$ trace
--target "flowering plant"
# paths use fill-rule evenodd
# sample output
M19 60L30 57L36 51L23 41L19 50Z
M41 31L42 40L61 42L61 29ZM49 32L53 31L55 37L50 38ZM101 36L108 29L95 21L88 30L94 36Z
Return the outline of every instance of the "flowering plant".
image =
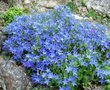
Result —
M90 22L86 21L80 21L74 18L68 7L64 6L59 6L61 7L55 7L55 9L50 11L39 14L33 14L29 16L23 16L17 17L15 21L13 21L10 25L6 27L5 32L7 32L9 35L8 39L4 42L4 49L7 50L13 54L14 59L23 64L26 68L31 70L32 71L31 75L33 83L37 83L50 86L51 87L57 88L60 90L75 90L88 87L89 83L94 83L98 84L98 82L101 84L109 83L110 81L110 39L104 34L107 29L105 26L98 24L94 24Z

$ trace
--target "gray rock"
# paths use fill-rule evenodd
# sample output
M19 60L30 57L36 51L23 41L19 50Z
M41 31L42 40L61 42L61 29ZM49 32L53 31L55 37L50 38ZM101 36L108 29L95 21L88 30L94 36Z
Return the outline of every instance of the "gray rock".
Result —
M32 85L30 81L28 76L26 74L24 68L20 67L22 66L17 66L15 62L11 60L7 61L6 61L1 58L0 59L0 90L31 90Z
M52 7L57 6L63 4L64 4L69 0L17 0L14 4L13 2L14 6L19 6L17 7L23 8L27 10L32 11L32 9L34 9L38 11L41 11L42 12L47 10L51 8Z
M0 54L2 50L1 51L3 42L5 40L6 36L7 35L3 34L2 29L3 31L3 26L1 25L1 21L0 24Z
M38 0L36 3L36 7L35 8L39 11L41 12L46 11L49 9L51 9L56 6L64 4L66 4L68 0Z
M3 41L4 41L6 37L2 32L0 29L0 53L2 51L2 47ZM1 26L0 28L1 30Z
M7 35L3 34L2 29L3 31L3 24L4 22L1 16L2 16L2 13L8 8L8 4L7 4L2 1L0 1L0 53L1 55L1 50L4 39L5 41L6 36Z
M103 13L108 15L109 17L110 15L110 0L87 0L86 4L88 8L92 8Z

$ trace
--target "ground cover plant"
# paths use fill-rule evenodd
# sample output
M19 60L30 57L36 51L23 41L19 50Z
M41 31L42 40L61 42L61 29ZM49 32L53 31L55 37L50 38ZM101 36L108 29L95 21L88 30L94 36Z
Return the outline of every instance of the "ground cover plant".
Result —
M29 70L31 77L32 80L34 84L38 84L45 85L49 88L60 90L81 90L85 89L90 85L88 84L104 85L108 85L106 90L110 89L109 84L110 86L110 39L104 34L107 29L108 28L104 26L96 23L94 24L90 22L86 21L80 21L74 18L72 13L68 7L64 6L59 6L54 9L47 12L41 13L33 13L29 16L23 15L19 17L16 17L14 21L7 26L4 30L4 32L8 34L8 36L7 40L5 40L4 44L3 49L9 52L13 55L14 60L21 63L25 68Z

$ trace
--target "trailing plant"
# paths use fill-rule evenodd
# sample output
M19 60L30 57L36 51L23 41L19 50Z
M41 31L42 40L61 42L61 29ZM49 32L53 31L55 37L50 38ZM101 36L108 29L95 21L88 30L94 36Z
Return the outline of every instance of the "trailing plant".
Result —
M23 15L19 17L15 17L17 18L10 24L5 28L4 32L8 33L8 35L9 35L7 39L4 43L4 49L13 54L13 58L18 62L23 63L24 67L28 69L31 74L31 78L34 84L37 84L46 85L50 88L55 88L59 90L81 90L89 86L89 82L91 84L108 84L110 79L110 39L103 33L105 33L107 29L108 28L104 26L96 23L94 24L90 22L86 21L80 21L74 18L73 15L68 7L64 6L58 6L60 7L55 7L55 9L47 12L41 13L34 13L29 16L25 16Z

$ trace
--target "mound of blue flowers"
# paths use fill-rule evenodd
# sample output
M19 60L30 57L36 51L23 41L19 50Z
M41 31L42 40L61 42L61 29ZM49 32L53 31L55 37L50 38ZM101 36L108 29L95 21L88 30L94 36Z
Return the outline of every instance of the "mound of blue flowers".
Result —
M104 34L107 29L105 26L98 24L94 24L90 22L86 21L80 21L74 18L72 13L71 12L68 7L64 6L59 6L54 9L47 12L41 13L34 13L28 16L24 16L16 17L16 19L5 28L4 32L8 34L8 37L4 44L3 48L7 51L11 53L13 56L14 60L23 64L26 68L31 70L31 76L33 83L38 84L47 85L47 86L56 88L59 90L83 90L80 88L84 88L89 86L89 84L106 84L110 83L110 39Z

